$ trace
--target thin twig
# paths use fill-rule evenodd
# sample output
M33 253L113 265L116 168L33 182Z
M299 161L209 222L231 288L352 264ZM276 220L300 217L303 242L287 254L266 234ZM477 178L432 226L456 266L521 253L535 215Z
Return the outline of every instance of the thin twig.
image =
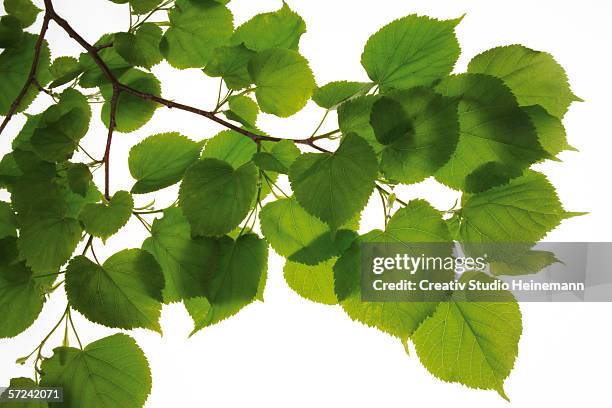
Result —
M113 84L113 88L110 106L109 122L107 139L105 151L103 160L105 167L105 181L104 194L107 200L110 200L110 155L113 133L116 127L116 115L117 109L118 99L120 95L121 91L117 84Z

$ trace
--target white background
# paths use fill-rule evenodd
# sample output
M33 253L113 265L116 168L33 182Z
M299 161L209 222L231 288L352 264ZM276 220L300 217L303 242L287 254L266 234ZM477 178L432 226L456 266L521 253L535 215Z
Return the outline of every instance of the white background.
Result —
M610 322L611 304L522 304L524 330L515 367L505 385L512 404L506 403L493 391L474 390L436 380L420 364L412 348L409 356L397 340L350 320L339 307L328 307L304 300L290 290L282 278L283 259L272 252L264 303L251 304L235 317L188 338L192 323L181 305L164 306L162 317L163 336L144 330L130 331L149 358L153 376L153 390L146 407L263 407L287 405L297 407L373 407L442 406L450 404L463 407L611 407L610 380L612 329ZM309 31L302 37L301 51L310 61L319 85L336 79L368 80L358 61L368 36L393 19L415 12L441 18L453 18L468 13L457 30L463 53L455 71L462 73L471 57L490 47L516 43L551 52L567 70L575 93L587 102L573 105L565 120L570 143L581 151L562 153L563 162L537 166L550 177L567 209L591 214L566 221L546 239L553 241L611 241L610 181L612 141L610 133L612 6L608 1L515 0L511 1L469 0L356 1L352 0L290 0L288 4L306 20ZM116 135L112 155L112 190L131 188L126 158L129 147L152 134L176 129L196 140L213 136L219 129L202 118L159 108L153 121L136 133ZM126 7L103 0L55 0L56 8L92 43L103 33L126 30L128 22ZM36 324L15 339L0 340L0 385L6 385L12 376L33 376L32 365L16 366L13 360L32 351L60 316L66 304L60 289L49 300ZM164 96L209 109L214 103L218 81L206 79L198 70L176 71L162 63L153 70L164 83ZM307 137L323 113L311 103L302 112L286 121L263 115L258 125L275 136ZM440 209L450 209L458 195L430 181L400 189L400 198L425 197ZM139 247L145 236L143 227L134 220L103 247L100 241L94 242L101 259L125 247ZM234 0L230 4L238 24L256 13L280 8L281 0ZM80 50L54 25L48 34L54 56L79 54ZM85 344L115 331L88 322L77 314L76 323ZM106 135L97 115L84 144L101 157ZM382 212L373 199L363 216L363 231L382 226ZM18 116L2 138L0 153L8 152L10 141L25 120ZM170 188L157 195L160 207L173 201L177 190ZM31 111L42 111L49 101L43 94ZM62 342L60 333L48 343L54 347ZM330 130L336 126L333 116L324 128ZM145 204L149 197L137 197L137 204Z

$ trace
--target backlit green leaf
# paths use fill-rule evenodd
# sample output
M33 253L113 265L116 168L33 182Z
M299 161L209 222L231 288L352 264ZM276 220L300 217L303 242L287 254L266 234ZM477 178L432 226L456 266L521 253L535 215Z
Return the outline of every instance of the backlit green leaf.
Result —
M114 37L113 45L117 51L126 61L135 66L140 66L149 69L160 62L162 57L159 46L162 36L162 30L156 25L152 23L143 23L134 34L130 33L117 33Z
M113 235L121 229L127 222L132 214L134 202L132 196L127 191L117 191L108 203L92 204L85 205L79 216L79 220L83 223L86 233L105 239Z
M236 169L250 162L257 149L256 143L249 138L234 131L226 130L216 135L208 141L202 154L202 158L212 158L224 161Z
M38 15L42 10L35 6L31 0L4 0L4 8L7 13L17 18L23 28L29 27L35 22Z
M212 53L210 60L204 69L205 74L214 77L222 77L228 88L236 90L248 87L253 82L248 71L248 64L255 52L246 48L244 45L240 44L235 46L224 46L216 48Z
M328 109L333 109L347 100L365 94L372 88L373 84L371 83L344 81L334 81L316 89L312 97L314 102L321 107Z
M329 305L333 305L338 303L334 290L333 267L336 261L335 257L314 266L305 265L287 260L283 270L285 279L287 283L296 293L305 298L315 302Z

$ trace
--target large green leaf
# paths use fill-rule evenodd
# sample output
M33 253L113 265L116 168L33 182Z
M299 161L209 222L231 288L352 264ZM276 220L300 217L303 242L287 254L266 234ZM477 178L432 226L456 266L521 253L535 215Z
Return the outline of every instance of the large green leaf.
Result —
M521 313L518 305L509 292L499 292L499 300L494 302L470 301L462 301L461 293L455 293L450 301L440 303L434 314L425 321L416 331L412 337L418 356L425 367L435 376L445 381L458 382L473 388L496 390L503 398L508 399L503 388L503 382L512 369L518 353L518 343L522 330ZM492 278L482 274L467 273L462 276L460 281L465 283L471 279L477 279L491 282Z
M225 234L235 229L248 213L256 193L257 187L257 169L252 163L248 163L236 169L226 162L216 159L207 158L196 163L187 170L180 188L179 197L181 207L192 227L193 235L216 236Z
M137 181L130 191L135 194L141 194L156 191L174 184L181 180L186 170L190 166L198 159L202 145L175 132L150 136L132 148L130 152L128 162L131 175Z
M469 64L468 72L486 74L500 78L512 91L521 106L540 105L546 109L551 115L562 118L573 101L582 101L571 91L565 70L558 64L550 54L530 49L521 45L512 45L490 49L475 57Z
M424 16L410 15L394 21L381 29L371 37L366 44L361 58L361 62L371 79L379 84L382 89L408 89L415 86L428 85L447 75L451 72L460 53L460 48L454 30L461 19L441 21Z
M334 81L316 89L312 97L314 102L321 107L328 109L333 109L342 103L357 96L360 96L366 93L375 85L371 83L344 81Z
M255 142L249 138L232 130L227 130L219 133L207 141L205 148L202 154L202 159L211 158L224 161L236 169L250 162L257 150L257 146Z
M459 129L457 114L457 105L454 100L440 96L427 88L415 88L411 90L395 92L386 96L375 103L371 119L378 139L378 132L380 127L391 127L390 134L395 133L394 140L382 149L381 164L381 169L387 178L404 183L412 183L419 182L432 175L449 160L457 144ZM379 117L375 116L377 106L389 98L397 104L399 111L392 117L388 117L389 111Z
M180 69L189 68L200 68L207 65L215 48L225 45L229 40L233 30L233 17L230 11L225 6L211 0L177 0L175 6L169 13L170 27L165 33L160 45L162 53L168 62L173 66Z
M222 77L228 88L236 90L248 87L253 82L248 71L248 64L255 52L247 48L242 44L234 46L224 46L216 48L213 52L204 70L207 75L214 77Z
M205 295L205 287L206 277L216 269L218 262L218 250L216 241L210 238L202 237L192 238L191 233L191 227L179 208L171 208L164 211L163 218L155 220L152 227L151 236L144 241L142 248L153 255L161 267L165 280L165 286L163 292L164 302L172 302Z
M335 257L314 266L305 265L287 260L283 270L285 279L288 285L299 295L307 299L315 302L329 305L333 305L338 303L334 290L334 281L333 266L336 261Z
M82 350L66 347L56 348L52 357L43 360L42 366L41 387L62 387L64 400L59 406L67 408L92 407L110 407L139 408L143 406L151 389L151 375L148 363L144 354L132 338L124 334L116 334L96 341L88 345Z
M258 53L250 60L248 68L256 88L256 98L263 112L270 113L282 117L287 117L293 115L304 107L315 89L315 81L306 59L295 51L286 49L269 49Z
M18 19L22 27L25 28L31 26L35 22L38 15L42 10L35 6L31 0L4 0L4 8L7 13L13 16Z
M23 38L17 47L4 50L0 55L0 115L6 115L25 84L33 62L34 56L35 43L37 42L38 36L24 32ZM50 76L48 70L50 62L50 52L46 41L43 41L41 48L36 79L43 85L47 83ZM20 112L26 109L39 93L39 89L35 86L30 86L16 112Z
M149 69L160 62L163 58L159 49L160 42L162 38L162 29L153 23L143 23L135 33L117 33L114 37L113 44L118 54L122 56L126 61L135 66L140 66Z
M106 239L119 231L128 221L132 214L134 203L131 194L125 191L118 191L113 196L109 202L97 204L91 203L85 205L79 215L79 220L83 223L85 231L90 234L103 239Z
M160 331L159 320L164 282L164 278L159 266L153 256L147 252L139 249L130 249L118 252L107 259L101 266L82 256L77 256L70 261L66 273L66 292L71 305L91 321L110 327L129 329L140 327Z
M455 152L447 163L435 174L438 180L456 189L465 189L467 177L489 163L494 162L502 166L522 170L537 161L548 156L539 143L536 131L529 117L518 105L514 96L501 80L490 76L478 74L464 74L444 79L437 88L444 96L459 98L458 112L459 116L460 137Z
M365 140L354 134L350 134L344 138L338 149L335 153L308 153L301 156L291 166L289 177L296 199L305 210L327 223L332 230L336 230L364 208L374 187L378 164L376 157L372 149Z
M283 3L283 7L276 11L257 15L237 28L232 39L232 43L237 44L243 44L250 49L256 51L261 51L273 48L283 48L297 50L299 46L299 42L302 34L306 33L306 27L305 23L301 17L290 9L286 3Z

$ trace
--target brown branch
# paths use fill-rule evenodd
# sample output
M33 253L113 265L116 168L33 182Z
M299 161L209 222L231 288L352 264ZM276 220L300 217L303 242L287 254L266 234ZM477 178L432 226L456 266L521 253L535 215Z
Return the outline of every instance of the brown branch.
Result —
M110 110L108 132L106 146L104 155L103 160L105 167L105 183L104 194L106 199L110 201L110 153L113 135L113 133L116 127L116 114L118 101L121 91L121 90L118 86L114 84L113 87L110 105Z
M12 118L19 108L29 89L36 80L36 76L37 72L44 38L48 29L50 20L53 17L46 11L39 35L35 45L33 61L30 71L25 83L17 97L11 105L8 112L0 126L0 134L2 133Z

